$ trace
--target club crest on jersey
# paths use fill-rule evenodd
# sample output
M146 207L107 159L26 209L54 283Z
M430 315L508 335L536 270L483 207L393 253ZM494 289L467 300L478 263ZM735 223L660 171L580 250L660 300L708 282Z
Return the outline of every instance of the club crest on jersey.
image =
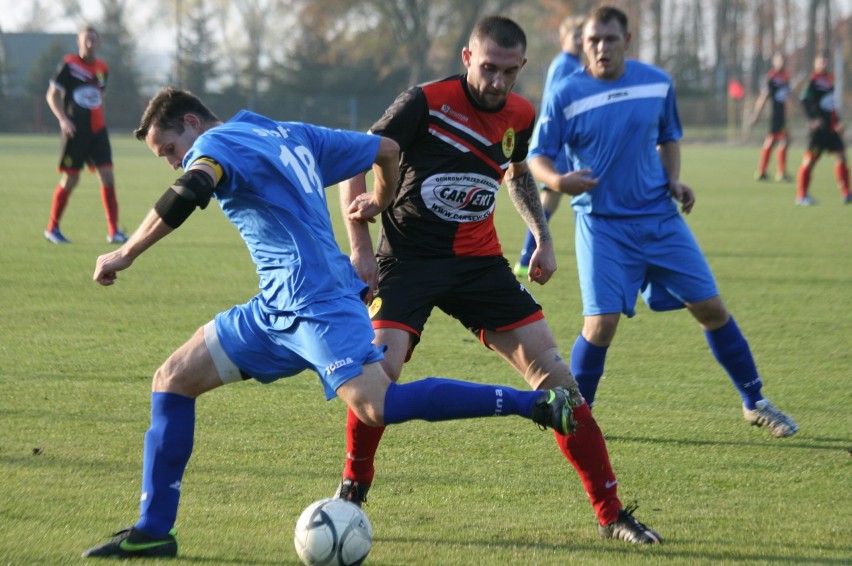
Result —
M515 132L513 128L509 128L504 134L502 140L502 149L503 153L506 158L510 158L514 151L516 139Z
M425 204L429 210L438 216L446 220L456 222L474 222L483 220L493 213L499 186L496 180L487 176L470 173L441 173L425 180L421 185L421 195Z
M374 298L369 307L368 310L369 317L372 319L378 312L381 308L382 304L382 298Z

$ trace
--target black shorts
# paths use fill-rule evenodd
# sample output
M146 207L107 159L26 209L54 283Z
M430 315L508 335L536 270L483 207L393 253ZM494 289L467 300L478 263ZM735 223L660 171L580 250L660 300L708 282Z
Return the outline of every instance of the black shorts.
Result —
M779 117L773 116L770 121L770 126L768 134L772 135L785 134L787 133L786 125L786 121L784 117Z
M844 151L844 143L838 132L832 129L824 128L818 128L810 131L808 150L819 156L823 151L832 152L837 152Z
M374 328L395 328L411 332L415 346L432 310L435 306L458 320L481 340L483 330L505 331L520 327L543 318L541 307L527 290L515 277L507 260L501 256L489 256L407 260L385 257L378 258L379 272L378 291L370 307L370 314Z
M111 148L107 130L103 129L96 133L78 130L72 138L63 135L61 139L61 156L58 171L76 174L86 165L91 169L112 165Z

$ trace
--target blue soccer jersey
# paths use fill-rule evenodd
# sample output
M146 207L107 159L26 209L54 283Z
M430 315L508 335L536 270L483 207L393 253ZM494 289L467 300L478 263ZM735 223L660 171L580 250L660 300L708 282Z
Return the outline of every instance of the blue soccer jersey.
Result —
M677 209L668 188L668 179L656 149L657 144L679 140L682 136L672 81L662 70L636 61L627 61L624 74L615 81L601 81L584 72L573 73L556 84L547 98L532 138L529 158L545 156L556 162L563 151L567 157L569 170L590 169L599 182L593 190L572 198L572 205L577 213L617 217L677 214Z
M206 132L197 139L183 160L184 169L203 156L221 164L224 174L214 192L224 213L235 226L246 243L260 278L261 308L271 314L295 311L313 303L360 293L366 288L335 241L324 189L370 168L377 154L380 138L373 135L329 129L302 123L280 122L246 111L242 111L229 121Z
M580 61L578 57L568 52L562 51L553 59L548 69L542 93L542 108L545 107L547 98L556 84L569 75L581 68ZM564 152L560 152L559 156L555 160L555 165L557 170L562 173L570 171Z

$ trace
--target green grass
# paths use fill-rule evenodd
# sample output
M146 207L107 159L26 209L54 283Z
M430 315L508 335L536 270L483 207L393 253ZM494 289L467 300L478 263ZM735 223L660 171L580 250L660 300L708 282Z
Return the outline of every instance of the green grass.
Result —
M514 417L437 424L411 423L388 431L380 451L377 478L367 510L376 533L370 564L848 564L852 558L850 339L852 335L852 207L842 207L828 161L819 164L812 187L820 207L793 207L794 185L752 182L758 147L685 146L683 178L698 191L698 203L689 220L710 262L727 303L750 341L770 399L796 417L802 431L794 438L780 441L743 423L737 394L709 352L697 325L684 313L652 314L640 304L636 318L622 321L594 412L606 435L624 501L638 500L640 517L662 532L667 544L653 549L597 539L594 518L576 475L554 447L549 435ZM97 255L109 249L95 176L86 174L69 204L63 229L74 245L51 246L41 238L54 186L58 143L53 137L0 137L0 313L0 564L77 564L80 552L137 517L142 439L148 425L150 376L166 356L216 313L255 294L257 281L243 244L215 207L194 215L185 226L138 260L113 288L101 288L90 281ZM186 475L178 525L182 546L180 564L297 564L291 530L304 506L334 491L343 462L345 412L341 401L324 402L316 376L308 374L267 386L251 382L223 388L199 399L195 452ZM404 377L440 375L523 386L520 378L446 316L436 312ZM114 135L117 185L123 226L132 231L175 175L140 143ZM546 287L533 287L564 352L568 353L582 322L573 254L573 226L566 203L553 220L560 271ZM520 221L503 193L496 218L506 254L513 262L523 236ZM801 149L790 151L791 171L800 163Z

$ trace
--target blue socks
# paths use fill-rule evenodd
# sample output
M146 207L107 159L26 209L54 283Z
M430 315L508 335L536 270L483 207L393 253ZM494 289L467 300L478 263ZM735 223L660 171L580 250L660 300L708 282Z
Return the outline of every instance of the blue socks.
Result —
M724 326L712 331L705 331L705 336L714 356L727 372L734 385L739 392L747 409L754 410L756 401L763 399L761 392L762 383L758 373L748 344L732 316Z
M415 419L435 421L494 416L517 415L530 418L534 404L542 395L542 391L521 391L513 388L479 384L434 377L402 384L391 383L385 397L384 410L384 419L386 424L396 424Z
M577 338L572 349L570 360L570 369L578 384L581 393L589 406L592 407L599 382L603 374L608 347L601 347L591 344L580 334Z
M140 520L135 526L146 533L155 536L162 536L168 533L174 526L177 514L181 480L186 466L192 452L195 420L195 399L171 393L153 392L152 396L151 409L151 425L145 436L142 481L142 491Z

